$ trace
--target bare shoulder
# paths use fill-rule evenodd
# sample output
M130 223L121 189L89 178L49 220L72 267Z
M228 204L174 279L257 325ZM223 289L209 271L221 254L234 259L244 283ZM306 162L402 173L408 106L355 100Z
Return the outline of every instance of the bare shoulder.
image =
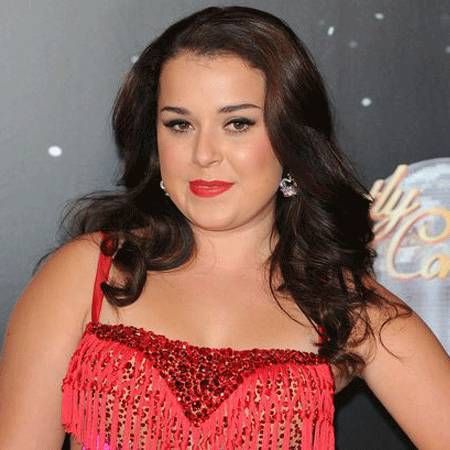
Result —
M29 281L23 290L13 309L7 329L7 333L15 331L21 334L34 327L31 322L45 326L46 324L79 334L82 332L81 325L85 316L90 310L101 238L100 233L92 233L80 236L61 246L48 257Z
M53 295L46 297L49 303L55 303L72 311L72 319L76 317L80 319L80 311L84 315L90 310L95 278L100 250L101 237L101 233L92 233L82 235L68 242L62 246L53 254L31 282L35 284L34 289L41 288L46 289L50 284L55 291ZM54 308L49 308L50 315ZM54 294L58 294L56 298Z
M408 342L402 342L402 339L420 338L421 343L435 344L438 348L443 349L441 345L431 330L415 311L403 300L374 278L367 276L363 278L363 282L375 295L381 299L380 305L376 306L371 305L366 308L366 313L365 317L368 321L374 333L374 339L372 343L368 340L363 342L359 347L359 353L365 358L366 366L366 374L374 360L385 352L389 354L389 350L396 355L398 350L401 356L408 350L403 345ZM354 332L355 335L361 332L363 328L362 321L356 325ZM417 342L413 342L409 341L409 349L413 350L417 346Z
M83 332L82 325L84 317L90 310L99 252L100 235L96 234L84 235L65 244L51 254L28 282L17 301L8 320L0 360L0 448L16 449L29 448L29 436L43 448L61 448L64 437L64 432L61 422L61 384L67 369L70 358L77 346Z
M365 283L374 293L383 297L390 303L398 305L399 314L395 314L395 309L388 307L369 307L368 316L375 335L374 344L370 350L365 343L360 347L360 354L367 357L365 367L360 375L369 387L418 448L429 449L450 448L450 430L445 422L450 415L450 360L448 354L427 324L411 308L409 314L402 314L409 308L405 302L373 278L366 278Z

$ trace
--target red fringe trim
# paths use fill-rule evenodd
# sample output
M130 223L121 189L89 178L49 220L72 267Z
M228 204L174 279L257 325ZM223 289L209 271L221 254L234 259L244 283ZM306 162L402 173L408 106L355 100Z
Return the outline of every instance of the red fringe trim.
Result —
M195 449L276 449L289 450L293 421L301 421L301 450L326 450L335 449L333 421L334 415L333 390L329 367L324 364L315 365L283 364L261 368L252 375L246 377L234 392L198 427L191 425L175 396L156 368L151 366L143 354L120 343L100 340L94 335L86 335L72 358L62 386L62 421L64 428L89 450L99 449L122 450L154 449L158 448ZM120 378L123 373L122 367L134 358L135 377L125 381ZM119 409L121 401L125 412L124 426L119 430ZM288 374L299 382L291 397ZM276 393L276 381L281 377L284 388L279 399ZM263 386L260 401L255 403L256 385ZM300 405L300 409L295 411L292 405ZM276 412L273 418L269 415L272 409ZM280 426L285 426L282 438ZM224 428L224 417L229 426ZM317 407L317 420L313 418ZM110 417L106 418L107 406ZM264 439L258 443L260 435ZM294 419L294 414L301 416ZM149 385L152 391L149 396ZM281 415L283 410L285 419Z

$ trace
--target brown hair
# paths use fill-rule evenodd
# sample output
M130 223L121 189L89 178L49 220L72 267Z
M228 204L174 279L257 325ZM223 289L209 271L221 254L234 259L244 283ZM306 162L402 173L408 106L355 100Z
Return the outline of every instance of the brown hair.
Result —
M369 212L372 199L337 144L329 102L323 80L309 52L299 38L284 21L266 12L248 7L234 6L229 7L208 7L180 20L169 27L145 48L126 76L115 100L112 123L124 170L117 185L124 188L116 192L97 192L78 199L71 207L64 220L69 222L70 237L99 230L109 231L109 249L106 241L101 245L104 252L114 253L113 264L127 276L124 285L103 285L104 294L110 303L120 307L134 302L139 296L145 283L147 270L169 270L187 262L196 253L195 240L187 220L159 187L160 174L156 140L156 106L161 68L166 61L185 51L204 56L227 54L237 55L253 67L261 70L267 80L264 117L272 147L284 170L283 176L289 171L299 186L298 196L286 198L277 192L275 228L279 234L279 240L270 258L270 288L279 306L275 292L288 292L312 324L320 326L325 338L318 353L347 372L360 372L365 360L349 349L349 340L357 323L365 324L359 343L373 333L367 312L369 306L389 305L398 313L398 306L377 294L363 280L368 277L374 277L373 262L377 252L369 245L373 239L372 224ZM272 277L276 266L280 269L284 283L274 287ZM406 314L412 311L405 306Z

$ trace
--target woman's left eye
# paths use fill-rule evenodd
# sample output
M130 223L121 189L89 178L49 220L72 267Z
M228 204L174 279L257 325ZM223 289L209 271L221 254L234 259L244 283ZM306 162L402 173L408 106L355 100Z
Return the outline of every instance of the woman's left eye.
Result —
M243 118L238 118L240 119L235 119L229 122L227 125L233 124L236 131L232 131L233 133L237 132L240 133L248 131L250 127L251 126L255 124L255 121L249 119Z

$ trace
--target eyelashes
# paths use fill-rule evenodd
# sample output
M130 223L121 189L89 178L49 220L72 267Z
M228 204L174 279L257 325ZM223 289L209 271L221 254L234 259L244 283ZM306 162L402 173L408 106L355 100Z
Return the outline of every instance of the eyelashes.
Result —
M231 124L236 125L237 123L239 127L243 125L245 128L234 128L234 131L229 131L230 133L235 134L244 133L248 131L255 123L255 121L247 118L238 118L234 119L227 123L227 126ZM183 128L190 124L186 120L174 119L163 123L164 126L170 129L171 132L180 134L187 132L187 128ZM174 128L181 125L182 129Z

